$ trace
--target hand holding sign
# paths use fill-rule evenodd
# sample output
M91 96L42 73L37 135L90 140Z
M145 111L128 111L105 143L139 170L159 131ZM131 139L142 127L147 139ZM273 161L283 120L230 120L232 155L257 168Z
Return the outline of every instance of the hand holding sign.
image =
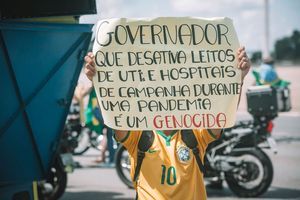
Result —
M208 20L193 18L159 18L151 20L141 20L119 19L99 21L93 52L95 56L97 74L93 77L94 85L106 125L119 130L134 130L208 128L220 128L232 126L234 122L236 107L240 91L241 74L237 67L236 51L239 45L231 21L227 18ZM86 73L89 78L95 73L91 55L86 57ZM245 69L245 63L240 66Z

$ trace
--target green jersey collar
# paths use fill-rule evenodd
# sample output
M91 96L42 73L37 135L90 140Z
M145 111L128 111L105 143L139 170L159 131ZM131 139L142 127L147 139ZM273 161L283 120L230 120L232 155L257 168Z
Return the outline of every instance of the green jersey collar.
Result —
M178 131L180 130L175 130L171 132L171 134L167 136L168 135L165 135L163 131L159 130L158 130L155 132L162 136L165 140L166 142L166 146L170 146L170 142L173 136L174 135L175 135L177 131Z

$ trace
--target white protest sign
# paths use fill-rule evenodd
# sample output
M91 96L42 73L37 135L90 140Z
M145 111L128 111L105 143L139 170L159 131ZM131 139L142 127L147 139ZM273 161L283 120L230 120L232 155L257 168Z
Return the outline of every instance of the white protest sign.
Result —
M210 19L183 17L164 17L149 19L129 19L123 18L102 20L97 23L93 52L95 56L96 68L97 72L93 79L94 86L105 124L112 128L119 130L159 130L182 129L211 128L226 128L234 125L237 106L241 85L241 74L237 67L237 51L239 43L232 21L228 18L216 18Z

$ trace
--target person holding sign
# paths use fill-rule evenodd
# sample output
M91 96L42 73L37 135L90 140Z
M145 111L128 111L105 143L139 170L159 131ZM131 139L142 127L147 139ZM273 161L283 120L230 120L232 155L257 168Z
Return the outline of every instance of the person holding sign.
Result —
M158 200L165 199L179 199L206 199L206 192L203 177L203 173L199 169L190 149L188 149L182 139L181 132L183 130L153 130L154 138L152 144L145 154L143 164L140 170L138 179L135 182L135 186L137 193L138 199L146 199L144 200L154 199ZM115 130L115 138L126 147L131 157L131 161L132 177L137 164L138 145L143 131L133 131ZM202 160L205 153L205 150L208 144L220 137L222 129L194 129L193 132L197 140L199 148L199 154ZM238 63L237 68L241 70L241 83L242 83L250 68L250 62L248 58L244 47L238 48L237 55ZM91 80L96 75L95 62L95 57L92 52L89 52L85 58L85 75Z
M93 53L88 53L86 57L85 72L88 78L92 80L103 116L105 124L115 130L115 138L125 146L131 156L131 176L137 192L137 199L147 200L178 199L206 199L206 194L203 177L204 171L203 161L207 145L220 137L223 128L232 127L235 122L235 115L241 92L243 80L250 68L250 63L244 47L240 48L232 21L228 18L219 18L207 19L187 17L162 17L151 19L113 19L101 20L97 24Z

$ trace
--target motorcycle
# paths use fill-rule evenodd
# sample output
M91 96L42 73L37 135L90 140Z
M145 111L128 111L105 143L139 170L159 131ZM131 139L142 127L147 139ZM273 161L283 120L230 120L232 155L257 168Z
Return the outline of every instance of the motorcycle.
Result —
M248 110L254 119L240 121L233 127L225 129L221 138L208 145L204 159L205 172L204 175L206 181L225 180L233 193L240 197L256 197L265 193L273 181L273 166L270 159L263 149L268 148L277 154L276 143L272 137L273 121L277 116L278 112L288 111L291 109L288 88L281 88L277 89L269 86L262 86L262 87L249 92L249 96L247 93ZM130 178L130 162L129 155L124 146L120 145L116 153L115 161L117 173L122 182L132 189L134 187Z
M271 148L275 154L277 152L275 140L271 136L273 125L272 118L263 116L259 118L254 118L254 120L240 121L233 127L225 130L222 137L209 145L206 152L205 159L205 166L206 172L204 176L206 180L225 180L227 183L229 188L239 197L256 197L264 193L268 189L272 182L273 176L273 166L271 161L267 154L262 149L267 148Z
M80 107L79 102L75 101L76 102L72 102L67 118L65 125L66 127L64 128L68 131L67 138L72 147L73 145L74 147L75 148L71 148L71 153L74 155L81 155L85 153L89 148L93 148L100 151L100 144L103 139L103 135L100 135L93 131L82 123L80 117Z
M73 155L79 147L80 143L79 142L82 134L89 130L85 129L81 124L80 119L80 113L79 104L76 102L72 102L70 106L69 110L63 131L62 136L60 140L58 149L57 153L46 179L38 182L38 191L39 199L46 200L55 200L60 198L63 194L67 186L67 173L72 173L78 164L74 162L72 154ZM81 154L82 149L79 149Z
M76 140L72 137L72 130L70 125L66 122L63 132L62 137L60 141L58 151L48 174L46 179L38 182L38 193L39 199L44 200L55 200L60 198L64 193L67 186L67 173L73 172L76 165L72 157L72 153L78 144Z
M67 117L64 128L61 140L60 141L57 156L55 157L51 168L46 179L38 182L38 191L39 199L46 200L54 200L58 199L62 196L65 191L67 184L67 173L71 173L78 165L78 164L74 162L72 155L80 155L86 152L91 147L101 151L100 145L102 141L104 136L98 134L94 131L87 127L81 123L80 114L80 106L78 101L72 101Z
M80 114L79 103L76 102L72 104L72 110L71 108L66 122L66 126L67 126L70 133L69 136L68 140L73 142L76 143L76 147L72 149L72 154L75 155L81 155L83 154L91 148L95 149L99 151L103 151L103 142L105 143L106 138L105 134L109 131L111 131L109 127L105 126L101 129L103 134L99 134L81 122L80 118ZM93 114L98 121L102 121L101 116L99 116L99 110L95 109L93 110ZM117 148L117 144L114 140L113 143L113 148L115 149Z

